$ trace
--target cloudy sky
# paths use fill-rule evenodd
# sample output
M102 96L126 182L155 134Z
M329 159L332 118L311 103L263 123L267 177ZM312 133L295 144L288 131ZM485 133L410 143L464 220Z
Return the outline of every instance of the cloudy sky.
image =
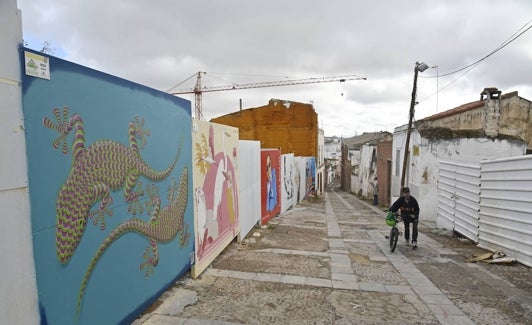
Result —
M55 56L164 91L182 83L175 90L192 89L195 82L194 74L199 71L206 72L202 80L205 87L297 79L357 75L368 79L350 81L203 93L203 114L207 120L238 110L240 98L244 108L263 106L272 98L313 104L325 134L347 137L364 132L391 131L396 127L407 123L416 61L424 61L432 68L420 74L415 118L419 119L478 99L484 87L496 87L504 92L518 91L520 96L532 100L532 30L525 31L532 26L532 1L528 0L364 0L271 0L267 1L237 0L201 0L189 1L167 0L86 0L18 0L18 7L22 12L24 37L28 47L39 50L47 40ZM499 51L467 69L445 76L477 61L503 46ZM193 113L194 95L180 95L192 101ZM524 31L522 35L506 45L513 37Z

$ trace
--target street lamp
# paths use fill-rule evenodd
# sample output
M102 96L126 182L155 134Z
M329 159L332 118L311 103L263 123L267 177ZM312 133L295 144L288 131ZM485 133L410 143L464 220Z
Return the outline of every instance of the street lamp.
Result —
M415 62L414 76L413 87L410 106L409 115L409 119L406 138L405 149L401 179L401 187L400 192L405 186L405 182L406 168L408 160L409 148L410 137L414 112L414 107L416 103L416 99L417 83L418 72L422 72L428 69L430 67L423 62Z

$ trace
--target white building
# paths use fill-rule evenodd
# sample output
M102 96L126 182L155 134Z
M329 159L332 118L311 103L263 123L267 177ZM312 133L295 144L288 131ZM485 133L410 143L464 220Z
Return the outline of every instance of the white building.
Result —
M481 136L482 130L478 132L478 136L472 137L472 131L453 131L446 129L430 129L418 131L414 129L411 134L407 167L405 177L405 186L410 187L411 193L417 200L420 206L422 220L436 221L437 211L437 186L440 160L475 162L500 158L518 156L526 153L527 143L519 139L500 139ZM405 125L395 129L393 137L392 172L392 178L391 203L399 197L407 126Z

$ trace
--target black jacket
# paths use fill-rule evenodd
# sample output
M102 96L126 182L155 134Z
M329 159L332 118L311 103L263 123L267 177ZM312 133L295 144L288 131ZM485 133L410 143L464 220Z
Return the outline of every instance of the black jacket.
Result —
M398 212L396 211L401 210L401 214L402 216L409 215L415 215L416 219L419 217L419 213L420 211L418 203L416 199L412 196L410 196L409 200L407 203L404 196L401 196L396 200L390 208L389 210L393 212Z

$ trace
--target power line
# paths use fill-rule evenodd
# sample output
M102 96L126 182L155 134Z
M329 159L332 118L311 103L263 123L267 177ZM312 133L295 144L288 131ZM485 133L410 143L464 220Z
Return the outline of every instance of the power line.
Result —
M524 31L523 29L532 22L532 19L526 23L520 28L511 36L491 52L480 59L466 66L451 72L443 74L436 76L420 76L423 78L436 78L448 76L464 70L470 67L474 67L479 63L496 53L514 41L526 32L532 28L532 25L528 26Z
M420 76L423 78L437 78L447 76L461 71L466 70L453 80L443 86L444 87L439 88L433 93L420 101L424 101L435 95L447 88L465 75L479 64L484 60L502 49L514 41L518 38L523 34L532 28L532 24L525 29L524 28L532 22L532 20L530 20L526 23L507 39L502 43L495 49L487 55L480 59L464 67L448 73L442 75L432 76Z

